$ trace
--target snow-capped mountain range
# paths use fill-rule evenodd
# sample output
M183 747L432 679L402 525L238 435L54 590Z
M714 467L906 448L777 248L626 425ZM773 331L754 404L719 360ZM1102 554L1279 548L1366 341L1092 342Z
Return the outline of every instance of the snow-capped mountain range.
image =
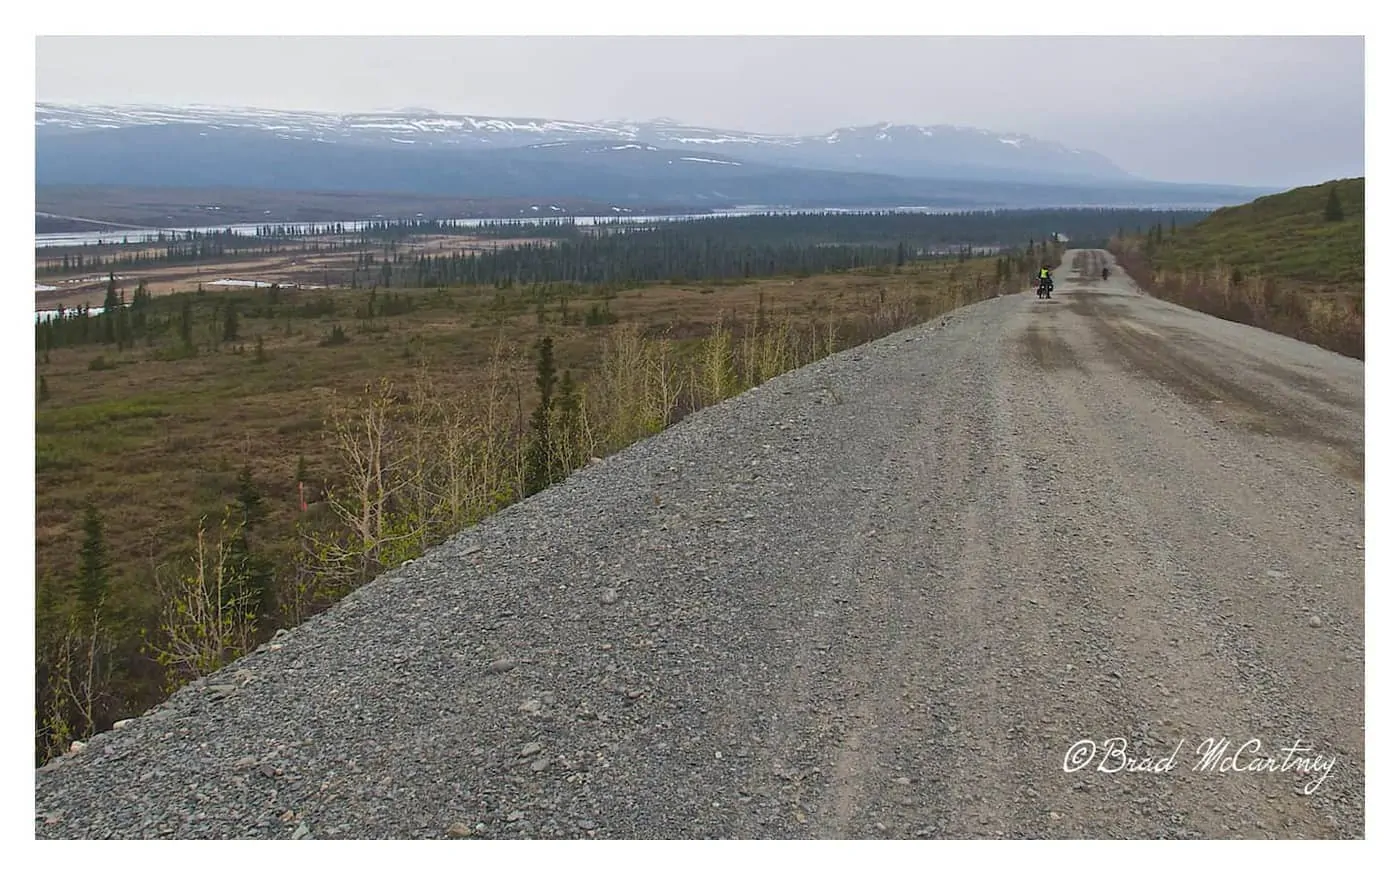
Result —
M228 130L258 131L286 139L338 144L492 149L581 141L620 141L708 153L776 165L903 175L1031 179L1125 180L1131 178L1104 156L1024 135L945 125L919 126L886 124L842 128L809 136L782 136L690 126L673 120L584 122L523 118L498 118L438 113L420 109L385 112L342 114L202 106L82 106L42 103L36 105L36 126L40 134L113 130L136 127L189 125L210 132Z
M918 204L949 207L1241 203L1258 195L1245 189L1157 184L1131 177L1103 155L1024 135L953 126L874 125L842 128L808 136L783 136L698 127L668 119L586 122L447 114L418 109L346 114L197 106L87 106L41 103L35 105L37 185L100 185L182 187L232 187L331 192L391 192L471 198L584 199L632 207L719 208L753 204L875 207Z

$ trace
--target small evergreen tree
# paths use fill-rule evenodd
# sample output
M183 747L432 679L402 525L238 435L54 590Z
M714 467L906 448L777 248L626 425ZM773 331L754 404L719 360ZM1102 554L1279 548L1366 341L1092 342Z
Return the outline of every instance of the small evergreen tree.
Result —
M581 395L570 371L566 370L560 380L556 407L558 434L557 470L553 472L555 479L563 479L579 466L584 450L584 443Z
M1324 211L1324 221L1329 222L1337 222L1344 220L1344 214L1340 202L1336 187L1334 186L1330 188Z
M101 517L94 504L89 501L85 509L82 528L84 537L79 553L79 573L76 591L79 604L89 615L95 612L105 600L108 589L108 564Z
M231 604L243 603L253 606L259 617L267 616L274 608L273 573L272 563L255 549L249 538L251 530L266 519L266 508L260 491L253 480L250 467L246 466L239 472L236 502L237 529L228 553L229 578L237 584L231 588Z
M528 495L546 488L552 480L551 464L552 454L550 427L556 373L553 355L553 340L547 335L538 343L537 374L536 381L540 396L540 402L531 417L530 424L532 435L527 457L525 490Z
M238 489L237 500L240 512L245 525L252 526L262 522L266 516L266 511L261 494L252 477L251 467L245 465L239 474L237 484Z
M114 343L117 339L115 323L119 302L114 274L109 272L109 279L103 305L103 311L100 318L102 326L102 338L105 343Z
M114 324L114 330L115 338L119 351L126 349L131 344L131 328L129 312L125 304L124 293L120 293L117 310L113 312L112 317Z
M238 340L238 314L233 304L229 303L226 308L223 330L223 340L230 342Z
M117 286L114 273L109 272L109 280L107 286L103 305L104 313L112 314L118 306Z
M192 308L192 302L187 298L181 302L179 333L184 348L188 351L194 347L192 332L193 317Z

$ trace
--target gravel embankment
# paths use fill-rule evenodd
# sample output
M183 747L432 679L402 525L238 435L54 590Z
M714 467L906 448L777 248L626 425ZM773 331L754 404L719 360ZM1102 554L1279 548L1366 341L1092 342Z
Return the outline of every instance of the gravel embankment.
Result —
M1363 364L1141 296L1125 277L1077 282L1062 268L1051 302L1027 293L985 302L781 377L585 470L455 538L119 730L36 772L36 837L496 838L1113 837L1356 837L1364 835ZM1262 757L1300 740L1336 762L1313 793L1302 790L1322 773L1200 770L1195 748L1207 738L1228 738L1227 766L1239 745L1258 738ZM1107 772L1063 767L1072 742L1124 736L1130 757L1178 758L1162 773Z

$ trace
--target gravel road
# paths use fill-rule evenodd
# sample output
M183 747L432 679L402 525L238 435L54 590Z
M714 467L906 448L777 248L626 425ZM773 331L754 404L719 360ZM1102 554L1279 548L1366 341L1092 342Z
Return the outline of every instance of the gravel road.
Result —
M781 377L587 469L457 537L143 716L36 772L36 837L494 838L1355 837L1364 836L1363 364L1280 336L1204 316L1142 295L1120 271L1098 279L1105 252L1069 253L1049 302L1027 292L993 299ZM1224 740L1214 761L1197 749Z

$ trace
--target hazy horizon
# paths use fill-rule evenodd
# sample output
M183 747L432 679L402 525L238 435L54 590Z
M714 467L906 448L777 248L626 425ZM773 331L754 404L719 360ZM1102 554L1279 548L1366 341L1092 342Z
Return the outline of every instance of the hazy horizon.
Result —
M1358 37L41 37L36 40L36 101L53 103L201 105L347 113L423 108L442 113L577 120L672 118L686 124L773 134L818 134L840 127L881 123L961 126L1023 134L1101 153L1128 172L1153 180L1287 187L1364 174L1364 39Z

